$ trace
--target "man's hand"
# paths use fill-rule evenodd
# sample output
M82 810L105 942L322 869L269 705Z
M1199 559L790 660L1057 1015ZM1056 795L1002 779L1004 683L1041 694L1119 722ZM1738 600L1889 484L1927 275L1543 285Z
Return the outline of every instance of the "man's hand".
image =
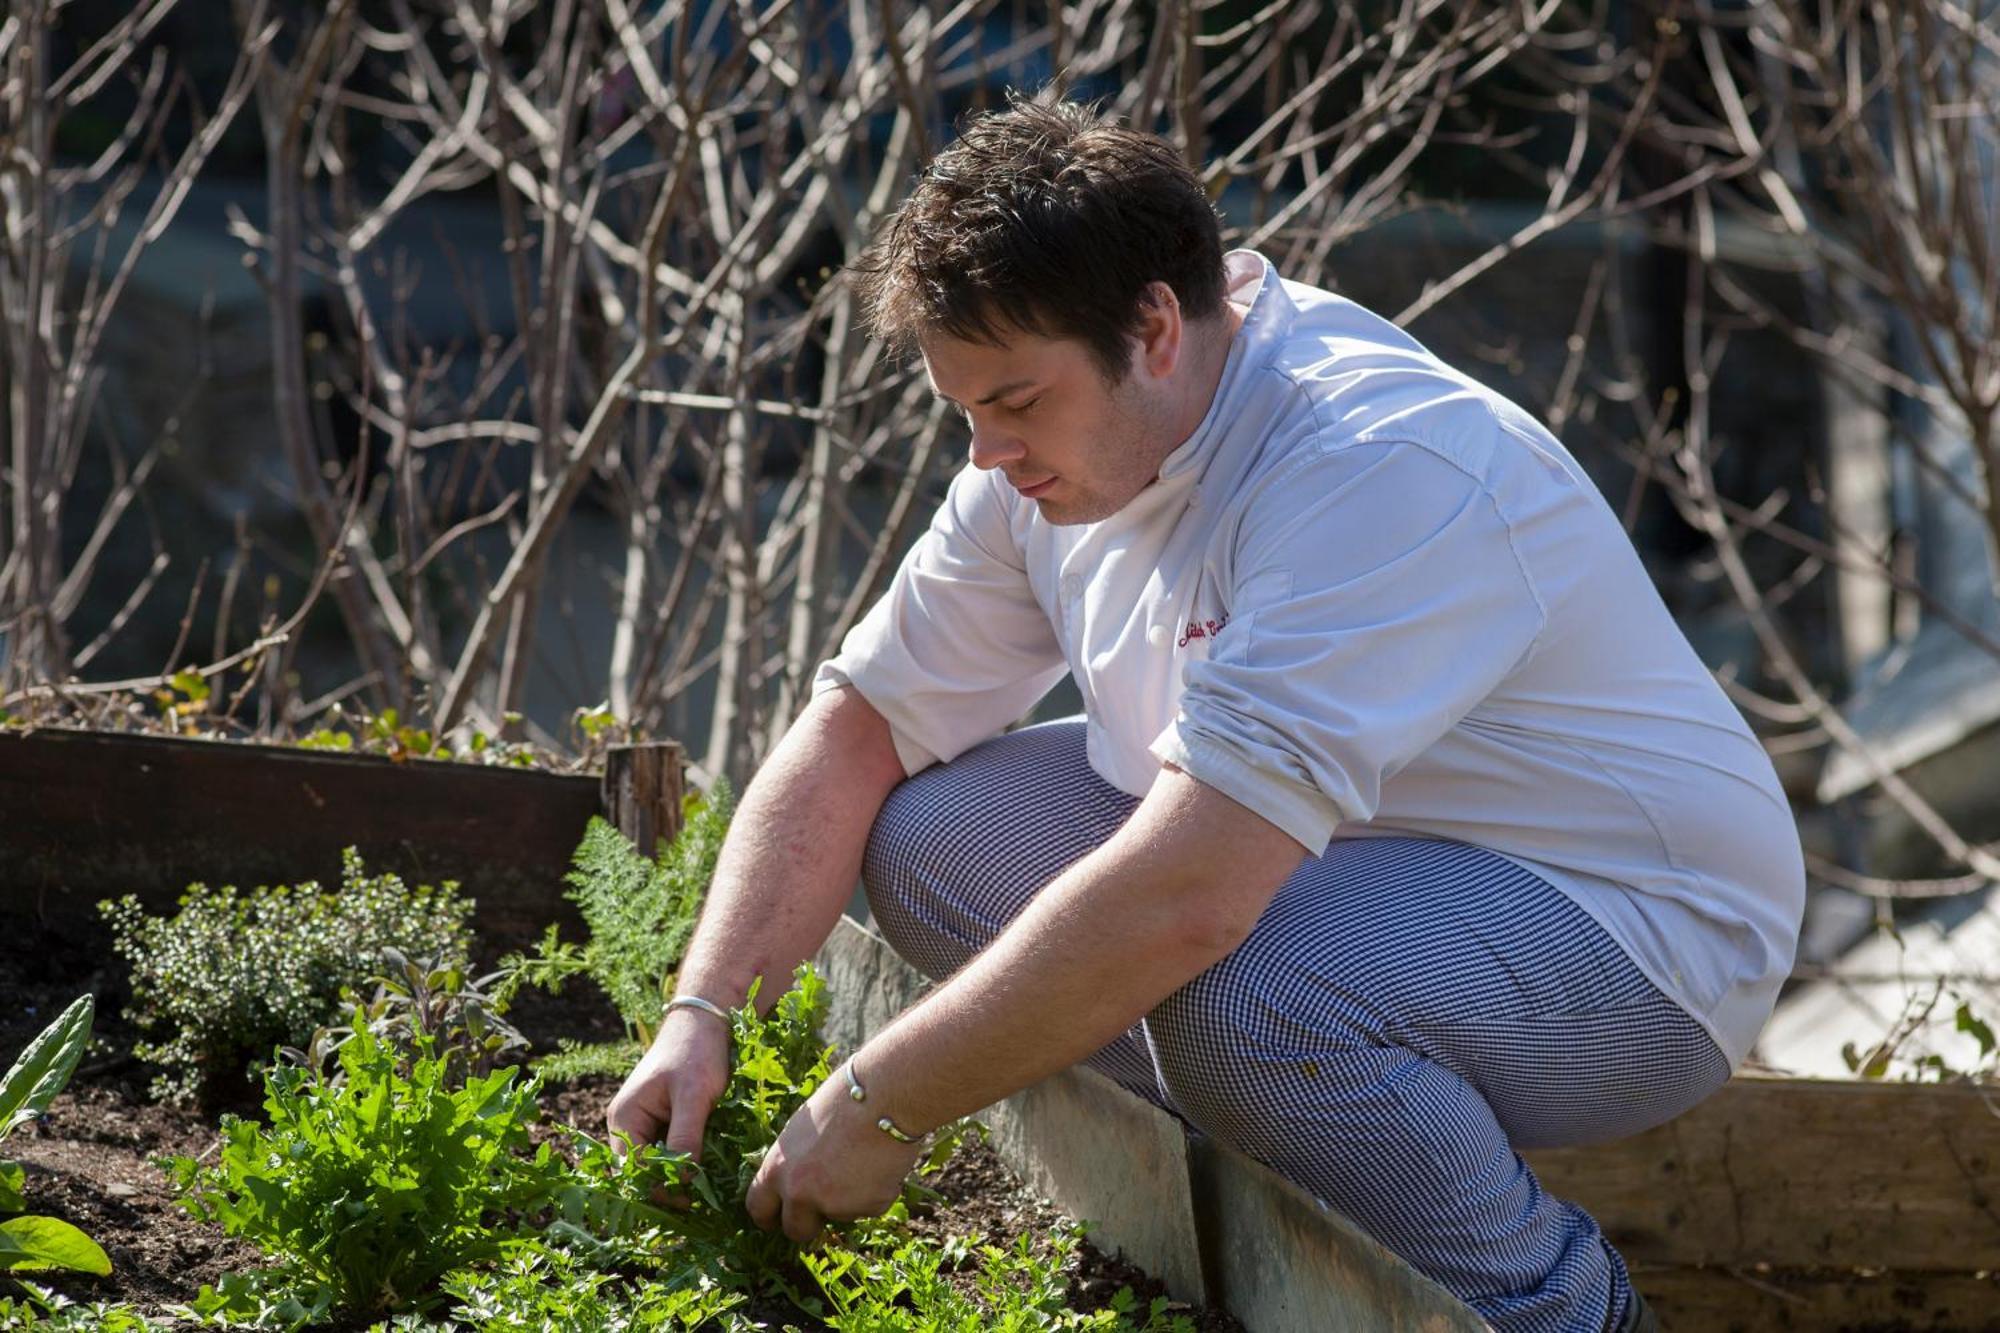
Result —
M785 1235L800 1246L810 1245L827 1222L879 1215L895 1202L923 1147L894 1140L874 1123L874 1113L849 1098L838 1076L827 1081L792 1115L760 1167L744 1199L751 1221L766 1231L781 1224Z
M730 1030L718 1017L698 1010L678 1009L665 1016L652 1044L610 1102L605 1116L615 1152L625 1153L624 1134L638 1145L662 1141L668 1150L690 1153L698 1162L706 1119L726 1088L730 1073ZM686 1202L662 1195L657 1196L662 1203Z

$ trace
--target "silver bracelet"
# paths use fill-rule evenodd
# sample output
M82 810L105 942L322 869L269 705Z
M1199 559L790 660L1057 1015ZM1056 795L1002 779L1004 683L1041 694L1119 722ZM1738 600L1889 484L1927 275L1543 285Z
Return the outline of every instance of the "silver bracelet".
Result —
M727 1010L709 1000L693 995L678 995L670 1000L662 1009L662 1019L669 1013L678 1008L686 1008L697 1009L714 1015L733 1028L731 1017Z
M909 1134L896 1125L889 1116L883 1115L876 1120L876 1126L898 1142L913 1144L919 1142L923 1136ZM852 1058L841 1067L848 1085L848 1095L854 1102L865 1102L866 1093L854 1072Z

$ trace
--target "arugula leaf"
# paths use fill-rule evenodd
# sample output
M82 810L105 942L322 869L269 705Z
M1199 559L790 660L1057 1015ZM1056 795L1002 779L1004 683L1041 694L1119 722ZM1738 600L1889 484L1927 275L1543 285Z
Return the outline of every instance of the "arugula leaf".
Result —
M539 1209L546 1200L548 1159L525 1160L529 1126L538 1116L535 1081L518 1087L514 1067L452 1087L446 1064L428 1037L418 1040L405 1077L398 1069L399 1055L357 1019L355 1035L337 1053L344 1077L336 1084L295 1068L276 1066L267 1073L266 1125L231 1117L224 1120L221 1158L212 1168L183 1157L162 1159L190 1212L258 1245L294 1277L326 1287L342 1309L366 1314L425 1308L435 1302L435 1282L448 1271L501 1256L514 1236L504 1220L510 1211Z

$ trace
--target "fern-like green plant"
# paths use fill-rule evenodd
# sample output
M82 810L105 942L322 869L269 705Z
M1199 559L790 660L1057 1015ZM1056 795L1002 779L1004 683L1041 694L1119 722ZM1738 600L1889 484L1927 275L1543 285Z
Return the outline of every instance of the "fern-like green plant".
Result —
M663 839L654 856L643 855L612 823L593 817L576 851L565 897L577 905L590 935L581 947L562 941L557 927L551 927L534 955L511 955L502 961L514 987L532 983L552 989L577 972L586 973L607 995L626 1026L627 1041L610 1050L578 1047L557 1058L557 1069L582 1069L621 1063L627 1068L651 1041L701 909L734 808L733 792L720 780L706 796L691 792L683 802L683 828L670 842Z

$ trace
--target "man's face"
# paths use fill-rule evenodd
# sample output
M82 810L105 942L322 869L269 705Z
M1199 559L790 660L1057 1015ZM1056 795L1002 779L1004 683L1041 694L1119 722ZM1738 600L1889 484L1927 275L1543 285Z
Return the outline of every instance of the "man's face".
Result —
M922 352L934 391L958 407L972 429L971 462L983 469L999 468L1014 487L1035 501L1044 520L1057 525L1098 522L1122 508L1157 477L1160 462L1181 442L1172 438L1165 394L1145 375L1138 357L1120 385L1108 388L1083 343L1065 339L1053 340L1015 331L1004 346L992 347L937 335L922 342Z

